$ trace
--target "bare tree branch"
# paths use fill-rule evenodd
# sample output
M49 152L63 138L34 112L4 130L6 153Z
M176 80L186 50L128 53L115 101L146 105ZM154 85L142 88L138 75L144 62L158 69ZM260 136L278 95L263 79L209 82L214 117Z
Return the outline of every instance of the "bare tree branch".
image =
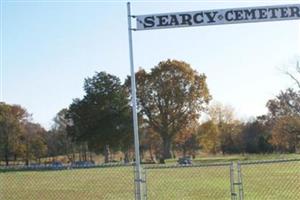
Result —
M298 87L300 88L300 83L299 80L298 81L296 77L292 75L291 73L288 72L285 72L286 75L288 75L291 79L293 79L296 83ZM297 67L297 70L300 73L299 71L300 71L300 69L298 69L298 67ZM298 70L299 70L299 71Z

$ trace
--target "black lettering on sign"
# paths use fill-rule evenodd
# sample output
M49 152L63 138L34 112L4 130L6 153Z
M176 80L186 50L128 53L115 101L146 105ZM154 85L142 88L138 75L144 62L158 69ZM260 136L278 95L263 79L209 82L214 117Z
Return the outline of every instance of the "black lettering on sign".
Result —
M267 19L268 18L267 9L263 8L259 8L261 9L258 9L259 17L259 19Z
M182 25L187 25L185 24L189 25L192 25L192 16L189 14L180 14L179 16L183 17L182 18L181 26Z
M155 21L154 16L148 16L150 17L146 17L144 20L144 24L143 22L144 28L154 27L153 26L155 25Z
M248 10L243 10L244 12L244 19L247 20L249 19L252 20L256 19L255 13L255 9L252 9Z
M157 16L158 20L158 25L156 26L168 26L169 25L168 22L168 15L163 15L161 16Z
M280 17L282 18L286 18L289 17L288 8L286 7L282 7L281 9L280 7L281 15Z
M204 14L207 16L208 20L207 22L209 23L213 23L217 21L215 19L218 12L216 11L214 12L205 12Z
M201 12L202 13L197 13L193 16L193 20L196 24L203 23L204 22L203 17L203 13Z
M278 8L269 8L268 11L269 9L269 13L271 13L271 17L270 18L272 19L277 18L276 11L278 11Z
M235 17L235 21L243 20L244 19L243 16L243 10L236 10L234 11Z
M300 8L298 7L290 7L291 13L291 17L300 17Z
M179 25L179 23L176 15L170 15L171 19L169 25L173 26L173 25L177 26L175 25Z
M229 12L228 10L225 14L225 17L226 21L233 21L233 12L231 9Z

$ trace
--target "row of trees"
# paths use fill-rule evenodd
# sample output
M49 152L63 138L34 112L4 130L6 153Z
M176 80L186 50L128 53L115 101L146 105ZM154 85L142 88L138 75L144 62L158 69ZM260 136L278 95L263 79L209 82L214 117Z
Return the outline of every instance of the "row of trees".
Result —
M155 152L161 159L170 158L172 149L173 142L178 134L188 131L189 128L196 124L201 112L209 102L211 98L206 83L206 78L204 74L200 74L192 69L187 63L168 60L160 63L148 73L144 70L140 70L136 73L139 120L141 137L145 146L160 143L159 147L159 152ZM111 148L120 150L124 152L126 158L132 147L132 128L130 100L130 78L129 76L122 85L118 77L103 72L99 72L94 77L86 79L84 87L86 94L82 100L76 99L71 105L66 116L67 120L70 122L67 128L68 133L76 142L83 141L87 142L90 148L97 152L107 148L108 144Z
M67 156L69 161L74 161L76 155L81 160L88 160L88 149L86 143L74 143L67 134L64 116L67 111L66 109L61 110L54 119L54 124L50 131L46 131L40 124L32 122L30 114L22 107L18 105L10 105L0 101L0 165L3 160L7 166L11 161L14 163L21 161L27 165L32 161L40 163L42 158L49 158L42 161L47 162L52 162L59 155Z
M236 119L232 108L221 104L208 105L212 98L209 92L206 82L206 76L192 69L188 63L174 60L167 60L160 63L148 72L142 69L136 73L137 87L137 96L140 140L140 149L143 156L146 151L152 160L158 159L162 162L166 159L176 155L176 152L180 152L184 155L191 155L195 156L197 151L201 150L210 153L266 153L275 151L286 152L296 152L299 144L300 120L300 94L298 90L288 89L282 92L275 98L268 101L267 105L269 112L265 115L247 122L242 122ZM87 159L89 151L105 155L105 161L109 162L109 151L123 151L125 161L129 161L129 156L133 149L132 116L130 99L131 95L130 86L130 76L122 83L118 77L104 72L100 72L85 80L84 84L85 96L81 99L74 99L69 108L61 110L54 119L54 125L50 131L45 131L40 125L30 122L30 117L24 108L14 105L0 104L0 157L8 163L9 159L21 157L28 163L30 159L62 155L67 155L70 161L75 161L75 153L80 153L82 159ZM201 119L205 116L206 120L200 124ZM298 81L293 75L293 80Z
M232 108L218 104L208 106L211 98L206 82L206 76L195 71L187 63L174 60L168 60L160 63L148 72L142 69L136 72L138 105L141 144L140 148L142 152L149 152L151 159L158 158L162 161L175 155L176 150L185 154L195 155L198 149L211 153L265 153L277 151L284 152L296 152L299 142L299 101L300 93L290 88L282 92L275 98L267 102L268 114L246 122L242 122L236 119ZM94 77L86 79L85 84L86 96L81 100L77 99L71 105L67 117L71 123L67 129L70 136L78 141L86 141L94 151L106 150L108 145L115 150L122 150L126 156L132 148L132 129L130 101L130 76L126 79L124 84L115 76L102 72L96 73ZM206 115L208 120L203 123L199 123L201 115Z
M45 141L46 135L45 129L38 124L30 122L30 116L25 109L20 106L16 105L9 105L4 103L0 103L0 152L1 160L4 160L7 166L9 164L9 160L17 160L18 157L22 157L27 165L30 160L34 158L39 159L45 155L47 150L47 146Z
M274 112L278 113L283 111L285 103L281 101L292 90L288 88L287 92L283 92L274 99L268 101L267 106L270 112L266 115L260 116L247 122L242 122L231 117L233 112L229 107L225 107L221 105L215 105L211 108L214 112L210 113L211 119L199 126L198 133L203 150L212 153L222 152L223 154L228 153L269 153L273 152L290 153L294 153L299 151L300 137L300 118L298 114L294 116L289 113L282 115L274 116ZM274 104L279 107L274 108Z

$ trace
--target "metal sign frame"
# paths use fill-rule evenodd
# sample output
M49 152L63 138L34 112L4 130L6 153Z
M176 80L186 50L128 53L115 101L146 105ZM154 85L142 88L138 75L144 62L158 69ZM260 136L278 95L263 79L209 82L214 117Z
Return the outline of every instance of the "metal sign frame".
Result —
M139 147L138 120L137 115L136 86L133 54L132 31L172 28L177 28L199 26L246 23L252 23L272 21L295 20L300 19L300 4L292 4L272 6L249 7L201 11L183 12L161 14L143 15L135 16L131 14L130 2L127 3L128 27L129 51L131 78L132 103L133 115L134 140L135 152L135 199L140 200L144 197L142 183L143 183ZM136 18L137 22L137 27L132 29L131 18ZM144 22L147 18L149 23L153 26L146 27ZM160 26L154 26L156 23ZM144 28L140 25L144 25Z
M154 14L144 15L140 15L136 16L136 31L158 29L174 28L187 27L201 26L218 25L235 24L242 23L252 23L274 21L295 20L300 19L300 4L289 4L287 5L268 6L250 7L246 7L223 9L208 10L198 11L194 11L167 13Z

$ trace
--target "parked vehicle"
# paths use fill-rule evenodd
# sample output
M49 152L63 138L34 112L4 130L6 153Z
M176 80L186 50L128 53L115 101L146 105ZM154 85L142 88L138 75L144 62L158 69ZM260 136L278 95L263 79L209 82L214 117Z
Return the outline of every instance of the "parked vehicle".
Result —
M179 158L177 162L178 164L183 165L191 165L192 163L192 161L190 157L181 157L183 158Z

